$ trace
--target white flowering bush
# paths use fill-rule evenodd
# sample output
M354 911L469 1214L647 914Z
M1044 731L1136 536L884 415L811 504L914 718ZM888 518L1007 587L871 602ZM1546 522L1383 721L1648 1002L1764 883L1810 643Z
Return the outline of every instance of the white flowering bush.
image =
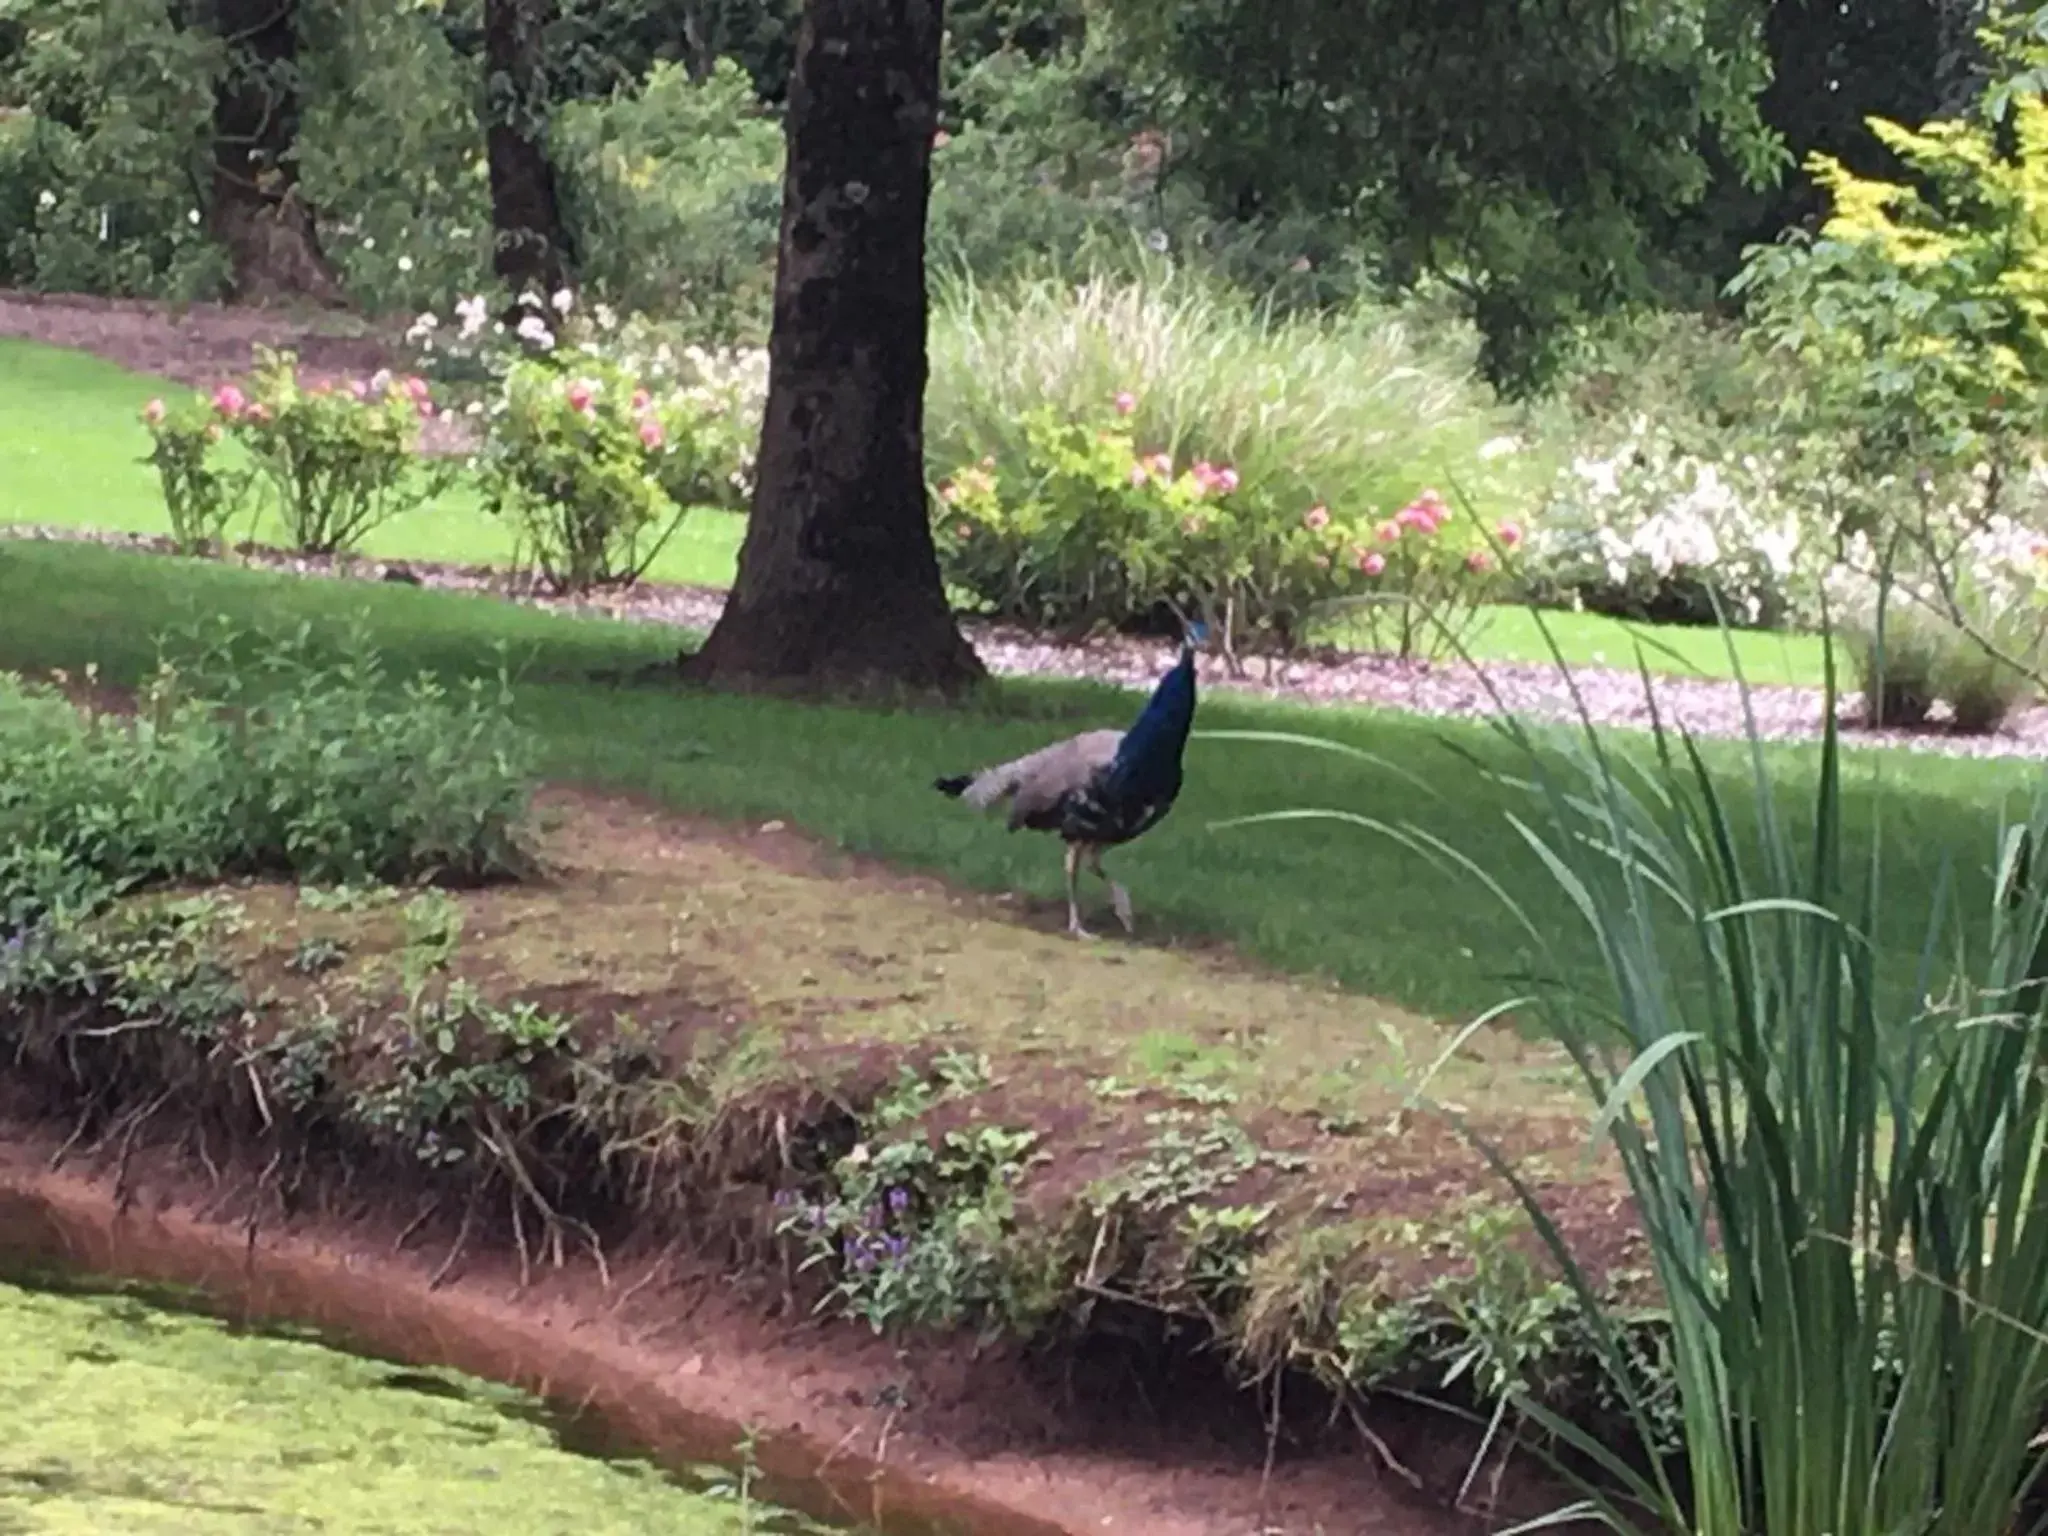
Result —
M1717 598L1730 622L1768 627L1815 618L1814 600L1834 545L1824 517L1782 455L1772 451L1708 453L1687 442L1667 423L1638 412L1603 442L1589 443L1563 468L1527 535L1525 574L1537 597L1622 616L1656 621L1714 623Z
M1930 507L1926 526L1942 530L1937 548L1886 546L1863 531L1850 534L1822 580L1829 610L1850 643L1869 724L1890 727L1917 727L1945 705L1953 729L1968 733L1995 730L2014 709L2035 697L2048 662L2048 541L2039 530L2040 517L1990 509L1989 476L1976 475L1962 494ZM2038 510L2044 486L2037 468L2015 501Z

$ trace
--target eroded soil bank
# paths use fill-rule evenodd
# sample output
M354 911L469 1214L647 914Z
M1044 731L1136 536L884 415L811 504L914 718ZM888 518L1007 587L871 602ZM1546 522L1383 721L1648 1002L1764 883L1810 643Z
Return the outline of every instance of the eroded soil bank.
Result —
M139 896L44 945L37 981L0 1000L0 1180L6 1244L122 1276L201 1284L249 1312L335 1328L380 1351L596 1406L624 1436L688 1461L727 1456L742 1432L758 1431L768 1500L822 1514L966 1516L975 1536L1123 1530L1170 1536L1413 1536L1483 1528L1447 1511L1462 1487L1504 1521L1557 1507L1519 1460L1465 1482L1474 1444L1445 1416L1391 1408L1367 1381L1442 1377L1429 1330L1462 1303L1545 1311L1545 1280L1522 1265L1478 1154L1408 1102L1414 1072L1442 1055L1446 1030L1378 1003L1255 973L1216 953L1064 940L1049 915L892 874L772 828L710 828L615 799L554 790L544 880L459 893L326 890L259 881ZM1519 1158L1592 1260L1627 1261L1632 1233L1610 1181L1577 1162L1584 1129L1556 1060L1503 1032L1446 1056L1435 1085ZM971 1326L900 1345L818 1311L836 1277L838 1311L963 1297L1007 1339L978 1348ZM868 1207L918 1258L891 1294L854 1250L862 1218L848 1166L904 1153L903 1202ZM1359 1393L1245 1391L1306 1362ZM840 1226L791 1232L795 1213L837 1207Z
M203 1289L239 1321L300 1323L395 1361L449 1367L587 1410L607 1448L646 1447L671 1464L729 1460L740 1436L755 1432L762 1499L824 1518L881 1524L892 1532L954 1531L963 1536L1072 1536L1111 1529L1168 1536L1307 1536L1351 1532L1414 1536L1485 1530L1485 1523L1441 1512L1358 1453L1282 1458L1267 1476L1255 1437L1202 1423L1206 1405L1142 1402L1104 1382L1076 1382L1072 1401L1028 1363L994 1353L975 1362L957 1342L894 1349L847 1327L774 1316L723 1276L672 1254L622 1264L608 1291L584 1266L538 1275L523 1289L508 1255L473 1253L458 1277L435 1288L433 1257L394 1254L389 1220L271 1225L200 1219L201 1189L173 1167L130 1168L140 1181L124 1205L110 1176L50 1170L51 1139L14 1124L0 1125L0 1250L16 1261ZM1427 1425L1388 1429L1417 1467L1443 1474L1460 1447L1431 1466Z

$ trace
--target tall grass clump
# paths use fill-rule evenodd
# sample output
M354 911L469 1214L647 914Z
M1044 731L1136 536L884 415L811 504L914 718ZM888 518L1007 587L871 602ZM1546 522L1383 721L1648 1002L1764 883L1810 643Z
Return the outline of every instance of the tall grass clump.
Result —
M1124 623L1179 602L1230 607L1209 617L1297 638L1306 613L1340 598L1442 590L1447 573L1476 599L1494 566L1495 542L1476 529L1424 514L1449 486L1506 506L1527 500L1541 473L1506 412L1474 375L1469 340L1381 307L1284 316L1207 277L1177 273L1137 278L1045 279L987 289L960 275L940 282L931 331L926 453L939 489L938 546L949 579L1007 617L1054 624ZM1403 552L1426 541L1432 551L1424 581ZM1403 537L1428 522L1425 540Z
M79 907L132 885L239 875L282 875L317 881L477 881L518 875L531 867L530 801L534 780L533 750L512 718L507 685L450 690L429 677L392 678L373 649L358 642L325 659L305 632L252 647L226 632L169 652L132 714L74 706L59 688L0 674L0 938L33 923L55 906Z
M1317 808L1250 819L1330 818L1393 837L1507 904L1552 977L1584 975L1556 953L1581 925L1601 953L1605 979L1543 985L1481 1017L1474 1032L1511 1009L1558 1040L1577 1067L1598 1155L1612 1159L1647 1244L1661 1311L1648 1319L1578 1258L1530 1180L1489 1147L1578 1298L1594 1368L1630 1433L1594 1435L1518 1383L1508 1398L1585 1493L1583 1502L1524 1531L1585 1518L1628 1536L1989 1536L2048 1529L2041 1488L2048 1403L2048 965L2048 789L1987 848L1950 850L1948 870L1929 885L1913 990L1883 987L1877 916L1892 901L1881 834L1852 859L1829 651L1826 723L1809 801L1795 806L1752 719L1740 768L1659 722L1647 746L1618 744L1593 727L1531 729L1503 718L1514 752L1499 776L1519 802L1510 825L1547 871L1554 901L1519 902L1480 864L1422 828ZM1993 868L1988 926L1960 908L1978 857ZM1645 1322L1663 1338L1660 1370L1643 1370Z
M1501 453L1514 422L1473 372L1474 344L1439 325L1424 326L1394 310L1363 305L1330 315L1279 315L1213 280L1179 271L1167 276L1070 282L1052 278L987 289L961 274L937 284L930 342L927 442L932 463L970 462L1024 447L1023 421L1045 407L1073 420L1098 419L1124 393L1137 401L1128 423L1145 445L1182 459L1197 455L1234 466L1245 483L1284 489L1289 501L1356 515L1373 506L1388 516L1422 486L1453 483L1500 492L1525 490L1537 483L1526 453ZM1480 458L1488 443L1497 443L1497 457Z
M2001 836L1990 939L1972 954L1943 879L1929 893L1918 1002L1886 1003L1873 936L1885 872L1881 838L1851 867L1832 708L1810 805L1786 812L1753 728L1746 772L1717 774L1686 735L1660 730L1653 754L1618 754L1589 726L1560 745L1511 727L1530 800L1514 826L1551 873L1560 913L1586 925L1605 957L1606 985L1540 998L1536 1011L1575 1060L1597 1128L1627 1179L1664 1297L1684 1438L1675 1456L1624 1454L1528 1402L1525 1410L1583 1458L1590 1509L1615 1531L1722 1536L1986 1536L2043 1525L2029 1499L2043 1462L2037 1439L2048 1391L2048 1057L2042 986L2048 975L2048 885L2027 855L2048 835L2048 796ZM1649 1405L1614 1318L1529 1189L1517 1185L1594 1321L1606 1368L1648 1448L1655 1446ZM1556 924L1519 912L1532 936Z

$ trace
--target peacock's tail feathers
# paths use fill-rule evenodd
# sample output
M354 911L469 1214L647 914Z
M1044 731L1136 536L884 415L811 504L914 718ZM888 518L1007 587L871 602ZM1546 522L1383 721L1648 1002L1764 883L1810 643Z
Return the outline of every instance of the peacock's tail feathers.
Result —
M1082 788L1095 772L1112 760L1122 733L1113 730L1089 732L1054 743L1019 758L972 774L937 781L942 792L956 796L973 808L986 809L1014 796L1034 806L1052 804L1065 794Z

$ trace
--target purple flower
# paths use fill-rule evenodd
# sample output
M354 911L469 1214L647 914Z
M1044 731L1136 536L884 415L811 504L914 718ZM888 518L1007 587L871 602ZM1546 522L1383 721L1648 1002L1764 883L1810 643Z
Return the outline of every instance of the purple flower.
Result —
M783 1189L776 1192L773 1202L776 1207L785 1210L794 1206L796 1202L796 1195L794 1191L789 1189Z
M887 1201L888 1209L894 1214L901 1214L907 1210L910 1203L909 1192L900 1186L888 1190Z
M904 1259L909 1245L907 1239L901 1236L892 1234L884 1241L884 1247L888 1256L891 1260L899 1263Z

